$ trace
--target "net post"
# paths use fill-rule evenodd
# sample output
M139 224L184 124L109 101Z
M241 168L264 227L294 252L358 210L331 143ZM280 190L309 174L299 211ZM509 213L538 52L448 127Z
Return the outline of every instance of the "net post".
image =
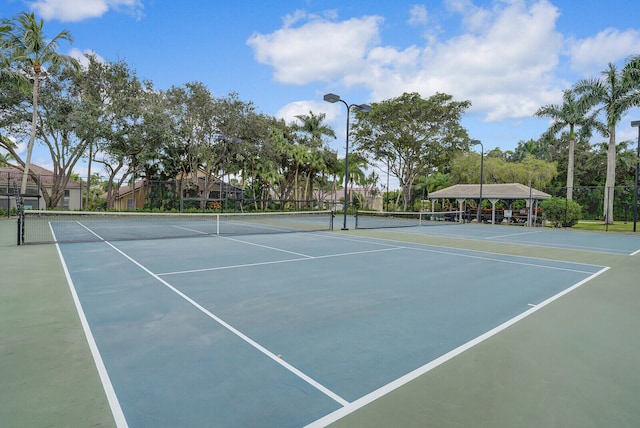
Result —
M24 211L23 200L21 195L18 189L17 183L14 179L13 185L14 189L14 194L16 203L17 215L17 245L19 246L24 243L24 229L25 231L24 222Z

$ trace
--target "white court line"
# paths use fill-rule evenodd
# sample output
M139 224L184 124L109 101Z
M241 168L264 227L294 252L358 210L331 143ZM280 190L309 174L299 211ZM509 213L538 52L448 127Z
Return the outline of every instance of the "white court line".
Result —
M207 235L212 235L212 233L205 232L189 228L181 226L173 225L171 225L171 227L187 231L193 232L198 234Z
M640 253L640 249L630 254L622 252L618 249L605 247L588 247L575 245L554 243L549 245L517 242L504 242L505 244L538 247L542 247L554 249L573 249L581 251L602 253L618 255L627 255L634 256ZM420 243L415 243L382 238L377 238L365 237L364 239L355 237L349 238L345 236L332 235L329 239L343 240L357 242L365 242L377 245L393 245L391 244L385 244L378 242L373 242L373 240L379 241L400 242L405 244L410 243L423 246L449 248L439 245ZM492 237L478 238L471 238L465 235L454 236L467 240L480 241L519 235L543 233L545 231L533 231L507 235L501 235ZM500 254L490 252L475 250L463 250L470 251L480 252L488 254ZM328 237L329 235L325 234L321 235L313 232L313 236ZM521 256L522 257L537 259L535 257ZM452 226L435 226L449 228ZM570 262L574 264L584 264L578 263ZM429 226L430 228L435 227ZM501 243L502 241L497 241Z
M179 271L164 272L155 274L159 277L164 276L184 274L204 272L231 269L236 269L240 268L257 266L274 264L294 262L304 260L309 260L308 256L303 258L288 259L273 261L242 264L216 267L195 269Z
M230 240L232 241L241 243L255 246L268 249L291 254L300 256L306 258L313 258L313 256L308 255L291 251L278 248L261 244L254 243L245 241L238 239L227 237L220 237L223 239Z
M570 269L561 267L550 266L542 264L514 261L516 260L508 260L483 256L472 255L466 254L462 254L455 252L423 248L407 247L416 251L430 252L461 257L490 261L501 263L535 267L546 269L557 270L580 273L590 274L593 272L574 269ZM513 256L501 255L504 257L513 257L530 258L525 256ZM560 263L564 263L577 264L570 262L564 262L560 261ZM592 264L587 266L593 266Z
M55 244L63 268L75 306L93 358L115 422L118 428L127 428L128 424L125 417L116 394L96 343L91 331L88 321L82 307L62 253L58 243ZM55 234L52 228L51 231L55 239ZM87 228L92 234L92 231ZM80 223L81 226L86 227Z
M486 237L483 239L496 239L505 237L509 237L522 235L533 234L541 233L541 231L532 231L528 232L524 232L511 234L506 234L494 236Z
M164 285L193 306L228 330L265 355L298 377L343 406L349 404L349 402L284 360L255 341L208 310L191 298L154 273L137 261L113 245L85 226L81 224L86 229L100 239L106 244L119 253L159 282Z
M520 255L511 255L487 251L467 249L422 243L406 241L402 241L386 238L380 238L365 237L353 240L357 242L371 242L372 244L383 245L374 241L384 241L398 244L399 243L406 245L404 248L417 250L420 251L429 251L457 256L479 257L481 256L472 256L464 253L470 253L487 254L499 257L514 257L535 260L539 260L552 263L567 263L573 265L579 265L595 267L602 267L604 266L572 261L567 261ZM433 250L433 248L442 248L448 250ZM498 261L499 259L486 258L490 260ZM621 253L614 253L619 255ZM592 273L589 271L585 273Z
M104 239L98 235L92 230L79 221L75 221L75 223L76 223L88 231L95 236L101 241L104 241ZM55 236L52 226L50 221L49 225L54 238L54 242L57 242L57 238Z
M545 248L567 250L575 250L587 252L620 255L629 255L626 251L618 248L602 247L594 247L579 245L555 243L536 243L513 241L515 242L497 240L496 243L500 243L508 245L515 245L531 247ZM429 233L434 227L430 226L425 228L424 229L423 233L417 233L417 235L428 236L447 237L466 240L484 242L493 238L472 237L466 234L434 233ZM404 231L398 231L397 233L416 235L415 233L411 233ZM630 255L640 254L640 250L636 251ZM543 233L543 231L533 232L531 233ZM502 237L514 236L516 235L505 235ZM444 226L447 228L451 228L453 226Z
M107 241L103 241L108 245L133 263L154 278L206 315L259 351L320 391L344 406L348 404L349 402L310 377L290 364L249 337L214 314L202 306L194 300L152 272L140 263Z
M610 269L608 266L604 268L579 282L520 314L500 325L434 360L415 370L366 395L347 405L307 425L306 428L317 428L324 427L346 416L412 381L471 348L495 335L537 311L547 305L572 291Z
M311 260L345 256L390 251L401 249L405 247L395 247L390 248L353 252L334 254L319 256L308 256L301 258L288 259L264 262L251 263L236 265L222 266L209 268L205 268L189 270L158 273L155 275L162 276L195 273L231 269L267 265L274 264L295 262Z
M493 254L496 258L491 257L467 254L450 250L437 250L429 248L421 248L430 245L420 244L415 244L421 247L409 246L394 246L387 248L376 250L371 250L312 257L308 259L318 259L332 257L337 257L402 249L407 249L417 251L431 252L435 253L476 259L518 265L536 267L546 269L580 273L591 274L593 271L588 271L551 266L543 264L530 263L504 259L508 257L517 257L538 260L534 258L523 256L512 256L493 253L479 252L485 254ZM163 273L157 275L165 275L196 272L214 270L219 270L228 268L245 267L252 266L253 264L211 268L206 268L197 270ZM258 263L256 265L297 261L302 259L288 259L290 260ZM583 263L566 262L543 259L538 259L548 262L552 262L569 263L573 265ZM349 239L356 242L364 242L369 243L369 240ZM235 240L238 242L252 243L240 240ZM459 250L462 251L467 251L480 252L474 250ZM372 244L382 245L374 242ZM399 241L390 241L394 243ZM387 246L392 244L383 244ZM595 266L593 265L584 265L587 266ZM273 247L266 247L273 249Z

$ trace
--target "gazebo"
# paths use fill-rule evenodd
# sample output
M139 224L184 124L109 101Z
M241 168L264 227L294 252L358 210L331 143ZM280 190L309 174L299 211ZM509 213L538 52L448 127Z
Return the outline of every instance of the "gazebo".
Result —
M458 201L458 211L465 211L466 200L475 200L479 202L481 198L490 201L492 205L491 216L491 222L496 224L496 203L501 200L505 201L510 210L514 201L519 200L525 200L527 209L527 224L532 226L532 207L537 208L538 201L548 199L551 195L531 187L518 183L512 183L508 184L482 184L482 196L479 184L459 184L433 192L428 195L429 200L445 199Z

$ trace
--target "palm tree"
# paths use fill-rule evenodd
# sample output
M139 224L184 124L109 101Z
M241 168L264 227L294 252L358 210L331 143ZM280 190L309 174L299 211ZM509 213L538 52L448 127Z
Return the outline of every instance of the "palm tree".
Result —
M348 163L349 167L349 175L348 179L349 185L349 192L348 201L345 201L345 204L351 204L353 200L353 190L354 184L361 184L366 180L366 175L364 171L367 167L367 160L362 156L357 153L349 153L349 159ZM341 181L344 182L345 164L345 159L343 158L339 160L340 167L339 176Z
M319 171L323 171L326 167L324 160L323 153L317 150L314 150L309 153L307 160L308 173L307 176L305 193L304 198L307 201L311 200L313 196L313 183L314 175Z
M613 210L616 158L616 144L615 129L623 114L634 105L634 84L633 79L626 79L613 63L609 63L609 68L602 72L602 78L581 79L573 88L576 93L581 95L580 102L584 104L583 109L595 108L594 114L604 113L606 119L607 133L602 135L609 137L609 142L607 156L607 168L604 197L603 213L606 224L613 224Z
M624 81L633 88L630 97L630 103L635 107L640 107L640 54L629 57L622 71Z
M293 144L289 148L290 150L288 154L294 162L295 169L294 182L294 197L295 201L294 203L297 209L299 206L300 194L299 177L301 168L307 161L310 155L308 148L302 145Z
M26 93L29 89L29 81L23 75L12 70L8 55L8 51L10 44L8 37L11 27L4 21L0 23L0 85L12 85ZM8 153L5 155L0 155L4 159L0 159L0 166L8 165L8 160L14 159L13 156ZM0 138L4 143L11 144L10 141L0 134Z
M68 31L64 30L48 41L43 31L44 22L41 18L38 22L33 13L20 12L13 20L5 20L2 25L8 27L8 31L5 32L4 45L8 51L7 61L20 67L32 81L32 123L21 187L21 193L25 193L31 158L37 127L38 93L41 77L47 66L54 69L64 66L71 66L77 70L80 66L77 60L69 56L57 53L58 43L63 40L71 42L72 38Z
M344 176L345 165L343 159L337 159L337 153L332 163L327 164L327 171L332 178L332 184L331 188L333 200L332 201L332 206L334 211L337 203L338 179L343 180Z
M26 92L30 86L28 79L23 75L11 69L11 63L9 59L9 49L11 45L9 38L11 27L9 24L3 21L0 25L0 83L5 84L14 85Z
M321 152L317 152L323 145L323 137L329 137L336 138L334 130L323 123L327 115L323 113L316 115L310 110L308 115L296 115L295 117L301 123L294 123L292 127L294 131L309 135L308 138L303 138L302 142L310 148L309 155L307 161L310 162L306 186L304 192L307 199L313 192L313 179L312 174L316 171L323 168L323 161Z
M640 54L634 55L628 58L627 62L623 70L623 77L627 80L629 80L631 85L636 87L635 88L640 90ZM636 91L634 95L633 94L635 106L640 106L640 91Z
M550 159L549 147L542 141L538 141L531 139L527 141L519 141L517 146L511 157L511 161L519 162L526 158L526 157L530 155L535 157L539 159L548 160Z
M254 200L255 198L255 189L257 186L260 190L261 209L265 211L268 207L268 203L271 196L270 191L280 178L277 168L273 161L268 159L258 158L255 168L256 170L256 182L253 187L254 189Z
M10 153L6 153L4 154L0 153L0 167L5 167L10 166L10 161L14 160L14 158Z
M543 106L536 111L535 115L539 117L548 117L552 119L551 127L542 135L543 139L550 138L568 127L569 129L569 141L567 175L566 183L567 189L566 198L572 201L574 176L574 159L576 135L576 127L580 127L580 133L586 136L590 135L592 127L596 127L605 133L604 125L597 121L594 113L588 114L589 112L585 110L585 104L581 103L577 100L574 92L570 90L565 90L563 96L563 105L556 104Z
M310 111L308 115L299 115L295 116L302 124L294 124L294 130L308 134L310 137L310 146L313 148L320 148L322 145L322 140L324 136L336 138L334 130L322 123L327 116L323 113L316 115Z

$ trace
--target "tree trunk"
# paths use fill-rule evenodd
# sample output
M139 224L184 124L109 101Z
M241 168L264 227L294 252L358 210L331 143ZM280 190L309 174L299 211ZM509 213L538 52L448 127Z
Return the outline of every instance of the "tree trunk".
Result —
M86 201L84 209L87 210L89 209L89 203L91 184L91 174L92 158L93 154L92 152L93 144L89 142L89 150L88 167L87 178L86 197Z
M401 186L402 190L403 202L403 211L407 212L408 208L408 205L410 201L411 193L412 182L409 182Z
M606 224L614 224L613 211L615 176L616 156L615 127L610 127L610 138L607 156L607 169L605 187L604 203L603 206L604 211L603 215Z
M27 182L29 174L30 163L36 134L37 126L37 107L38 97L39 77L39 73L34 73L33 94L32 102L33 104L32 121L32 125L29 142L28 142L26 162L24 168L21 186L21 195L26 193Z
M567 174L567 185L566 200L572 200L573 189L574 175L574 162L575 142L575 138L570 138L569 143L568 163Z

